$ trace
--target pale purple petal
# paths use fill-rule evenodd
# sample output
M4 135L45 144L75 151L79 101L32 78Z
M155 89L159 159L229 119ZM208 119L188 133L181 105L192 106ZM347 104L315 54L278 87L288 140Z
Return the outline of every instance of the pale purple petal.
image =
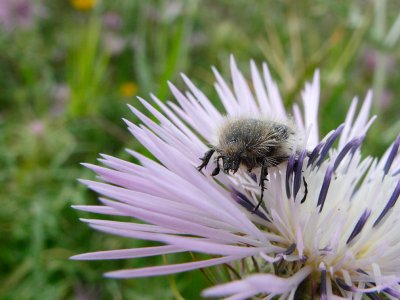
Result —
M186 251L175 246L168 245L166 246L161 246L140 248L126 249L93 252L77 255L70 257L70 259L77 260L109 260L124 259L145 257L175 253L178 253Z
M352 120L354 116L355 106L353 109L353 103L355 103L354 106L358 103L354 99L350 109L350 110L346 118L346 124L345 122L346 130L346 135L342 137L342 138L339 144L341 148L345 144L350 140L358 136L364 135L373 121L373 119L368 122L371 107L372 103L372 93L373 92L369 91L366 96L356 120L352 124Z
M254 61L252 60L250 64L251 64L251 68L252 80L254 85L254 89L257 97L259 108L260 109L262 114L265 115L271 114L270 113L272 109L268 98L265 89L264 84L262 80L259 72Z
M241 257L230 257L224 257L211 259L203 261L198 261L194 262L177 264L171 265L167 265L154 267L150 267L134 269L130 269L105 273L105 276L111 278L127 278L146 277L173 274L193 270L207 267L226 263L232 261L240 259Z
M358 102L358 98L356 96L352 101L347 113L344 124L345 124L343 131L339 140L339 147L341 150L344 146L350 139L349 137L350 131L352 127L353 121L355 114Z
M234 57L231 54L230 60L231 72L233 84L233 88L235 92L236 98L241 109L241 113L245 115L254 115L259 113L259 109L257 108L256 103L250 90L243 76L237 67Z
M319 71L317 70L314 74L313 80L311 84L306 83L304 91L302 93L302 97L305 117L304 122L304 128L310 128L311 131L308 140L308 142L312 148L313 147L318 144L319 139L318 118L318 112L320 93L320 80Z
M208 241L203 239L174 236L168 236L170 237L165 237L164 242L170 244L180 247L189 251L193 251L217 255L222 255L229 256L227 255L250 256L255 255L261 252L266 251L270 252L271 248L266 246L262 247L261 245L257 246L252 244L253 247L239 246L226 245Z
M233 116L237 115L240 111L241 110L235 97L223 78L222 77L216 69L217 68L212 68L212 69L217 80L216 85L215 83L215 88L224 107L227 114Z
M182 174L186 180L174 173L166 169L160 167L152 161L142 156L137 155L141 162L149 169L156 167L157 169L154 180L158 180L157 177L169 180L172 183L157 181L159 185L164 186L165 189L174 189L176 194L185 194L181 199L189 200L193 199L192 205L204 208L206 206L210 208L207 212L219 219L224 216L238 226L243 227L242 230L247 231L261 239L263 239L259 229L255 226L231 200L231 198L223 195L213 187L218 187L215 183L211 183L205 180L203 176L194 168L187 168L184 161L180 159L181 157L176 149L171 148L166 145L169 156L156 152L161 158L165 158L164 162L177 172L184 171ZM220 205L220 209L217 209L216 205ZM187 186L186 190L181 187ZM209 203L204 202L208 199ZM196 183L195 187L192 183ZM181 163L184 165L180 167ZM202 199L205 201L198 201ZM146 144L145 140L142 141Z
M198 138L189 138L179 130L171 123L167 123L161 116L158 116L159 120L163 120L164 122L163 126L160 126L142 114L132 106L129 106L133 113L137 115L147 126L149 128L163 140L168 143L172 146L176 148L182 149L182 152L187 156L192 159L197 158L198 154L197 151L195 151L193 146L200 148L204 145ZM139 99L145 107L155 115L159 114L155 109L146 102L139 98ZM132 123L126 120L124 120L130 128L134 127Z
M85 205L72 205L71 207L78 210L95 213L99 214L103 214L119 216L127 216L127 214L123 212L117 210L113 208L106 206Z
M229 297L223 299L226 300L239 300L252 298L250 297L254 295L253 291L249 291L247 292L239 293Z
M268 68L266 64L262 64L265 82L267 89L268 99L270 100L273 111L271 111L270 116L281 120L284 120L288 118L285 108L276 83L273 81Z
M218 297L241 293L249 292L252 291L254 296L260 293L265 293L277 295L285 293L297 288L300 283L312 272L312 267L306 266L289 278L283 278L268 274L257 274L249 276L243 280L239 280L217 286L207 289L203 292L203 296L208 297Z
M293 106L293 114L296 125L298 130L302 131L300 132L304 132L306 131L302 115L299 105L296 102Z
M210 115L211 119L215 122L223 121L222 120L222 116L220 112L218 112L214 105L211 102L205 95L202 91L198 89L186 75L182 74L181 75L186 84L192 92L193 94L196 98Z
M100 162L109 167L116 170L129 174L136 174L136 175L149 173L147 169L142 166L133 163L104 154L100 154L100 156L104 158L98 160L100 161Z
M196 141L195 146L196 146L201 143L202 144L194 132L188 128L188 126L184 124L172 110L156 97L152 94L151 96L154 102L158 105L168 118L176 127L178 129L184 133L191 141ZM202 148L201 151L203 150Z
M192 219L186 220L182 218L179 218L179 215L175 216L168 215L169 211L164 208L165 212L166 213L162 213L162 211L156 212L152 212L145 209L138 208L112 201L101 200L103 203L114 208L125 211L134 217L150 223L165 227L166 228L173 229L178 231L185 227L186 231L186 234L190 234L200 236L217 239L228 242L236 242L240 241L240 236L232 234L223 230L220 230L201 225L194 216Z
M117 221L108 220L92 219L87 219L81 218L80 220L87 223L91 225L96 225L108 227L117 229L121 229L134 231L145 232L157 233L176 234L180 234L180 231L178 231L154 225L129 222Z
M214 128L213 125L215 121L211 117L197 102L191 101L183 94L171 83L169 83L170 90L178 101L182 109L178 108L177 106L172 104L170 105L177 113L179 112L181 116L185 118L185 121L189 124L200 134L205 137L210 136L212 133Z

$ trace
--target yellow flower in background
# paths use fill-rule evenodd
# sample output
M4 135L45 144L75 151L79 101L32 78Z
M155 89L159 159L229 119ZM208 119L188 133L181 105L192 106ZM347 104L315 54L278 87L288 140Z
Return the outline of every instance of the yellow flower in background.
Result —
M71 4L75 9L80 10L88 10L92 8L93 8L96 3L96 0L70 0Z
M138 89L137 84L131 81L129 81L122 84L119 89L120 94L124 97L131 97L135 95Z

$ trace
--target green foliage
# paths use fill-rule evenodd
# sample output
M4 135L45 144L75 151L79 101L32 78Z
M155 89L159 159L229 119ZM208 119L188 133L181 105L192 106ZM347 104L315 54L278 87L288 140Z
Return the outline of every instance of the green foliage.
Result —
M353 96L363 97L370 86L375 93L374 111L380 114L368 137L364 153L380 155L400 131L398 114L400 103L394 99L400 94L400 73L395 72L399 57L400 18L398 2L377 0L366 5L361 1L259 1L255 0L183 1L98 1L92 9L80 11L64 1L28 1L33 8L30 21L24 24L12 19L11 25L0 27L0 181L0 299L68 299L81 297L88 299L196 299L210 278L224 277L215 271L194 272L167 277L119 281L101 278L103 272L117 269L192 260L189 254L131 261L81 262L67 260L71 255L91 251L146 246L145 242L119 238L95 232L79 221L79 217L90 217L69 207L74 204L95 204L96 196L78 183L75 178L94 178L92 174L80 166L80 162L94 163L99 152L130 159L123 149L129 147L146 153L125 129L121 116L137 122L125 106L126 101L142 109L134 95L146 98L151 91L163 100L171 99L166 82L170 80L183 87L179 72L189 75L211 99L217 98L212 86L214 79L209 65L215 65L229 78L229 54L233 53L246 74L251 57L258 63L267 61L288 106L298 100L302 88L317 67L321 70L321 123L323 135L342 121Z
M105 80L105 73L107 69L109 57L100 46L101 30L101 20L98 15L93 15L88 19L80 20L80 26L73 29L71 33L72 41L66 61L67 71L67 80L70 91L70 98L68 104L68 112L71 117L85 116L98 113L99 101L103 95Z

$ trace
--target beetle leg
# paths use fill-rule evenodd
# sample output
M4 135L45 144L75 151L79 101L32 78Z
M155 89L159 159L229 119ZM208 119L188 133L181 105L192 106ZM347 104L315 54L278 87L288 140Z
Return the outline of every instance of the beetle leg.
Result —
M262 168L261 166L261 171L259 184L261 188L261 197L257 205L254 209L253 212L256 212L260 206L263 201L263 197L265 188L265 181L268 181L267 177L268 175L268 167L266 163L263 163Z
M212 148L208 150L200 160L202 160L202 161L201 165L197 167L198 171L200 171L205 167L206 167L209 161L216 150L213 148Z
M218 156L216 159L216 167L213 171L211 175L214 176L218 175L220 171L220 166L219 161L222 157L223 156Z
M304 176L303 175L303 179L304 187L305 189L303 198L301 199L301 203L304 203L308 194L308 186Z

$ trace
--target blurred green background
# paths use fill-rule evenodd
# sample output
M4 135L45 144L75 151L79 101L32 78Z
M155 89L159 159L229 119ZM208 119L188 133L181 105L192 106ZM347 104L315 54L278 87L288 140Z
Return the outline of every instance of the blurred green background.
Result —
M120 118L137 121L127 108L126 102L142 108L134 96L139 95L147 99L150 91L163 100L172 99L165 82L169 80L184 88L178 72L185 72L211 99L217 99L213 86L214 79L210 68L213 64L229 79L229 54L233 54L245 74L249 74L248 60L267 61L288 106L299 99L299 94L306 80L310 80L315 69L321 69L321 130L324 134L342 122L352 97L358 94L362 99L370 87L375 92L373 112L379 115L366 141L363 154L380 155L400 131L399 111L400 81L399 62L400 2L379 0L373 1L272 1L241 0L135 1L131 0L101 1L83 0L59 1L1 0L0 6L0 299L196 299L208 282L199 271L165 277L118 281L103 278L101 273L111 270L166 263L162 258L107 262L80 262L67 260L71 255L91 251L146 246L145 242L110 236L90 230L78 219L89 215L69 208L74 204L95 204L96 196L77 182L76 178L94 178L93 174L80 166L80 162L95 163L99 153L106 153L123 158L130 159L124 151L125 147L143 150L129 134ZM168 257L168 263L189 260L187 255Z

